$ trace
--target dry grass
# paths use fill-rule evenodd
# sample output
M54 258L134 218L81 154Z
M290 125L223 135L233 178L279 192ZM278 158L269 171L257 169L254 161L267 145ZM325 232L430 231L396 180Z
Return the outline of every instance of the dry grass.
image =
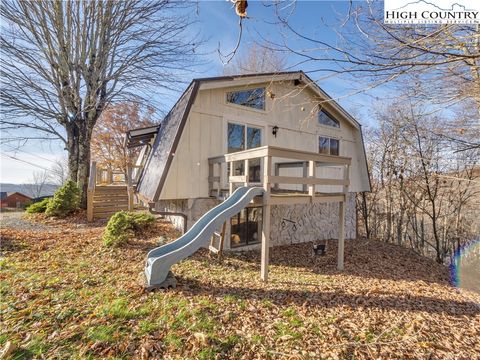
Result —
M161 235L171 239L177 235L167 223L161 222L139 239L120 249L106 249L101 242L102 224L91 226L77 222L48 223L57 229L51 233L1 229L3 252L1 280L2 344L10 341L15 344L14 358L166 358L390 358L475 359L480 353L480 295L451 288L447 269L399 247L378 242L350 241L346 243L346 270L340 273L335 270L336 247L331 246L325 257L311 257L311 243L272 249L271 281L264 285L259 279L259 253L229 254L223 262L209 258L205 250L173 267L179 283L177 290L147 294L143 292L139 280L147 251L155 245Z

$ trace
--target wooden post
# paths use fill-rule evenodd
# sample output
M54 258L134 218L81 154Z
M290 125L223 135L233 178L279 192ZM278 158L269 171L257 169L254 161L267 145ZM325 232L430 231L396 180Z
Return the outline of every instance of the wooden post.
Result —
M129 165L127 168L127 185L128 205L128 210L131 211L133 210L133 201L134 193L132 183L132 169Z
M87 191L87 221L92 222L94 217L93 206L93 204L94 196L97 178L97 174L96 163L95 161L92 161L90 165L90 169L88 186Z
M308 163L305 161L303 161L302 164L302 175L305 179L306 178L309 176L308 171ZM302 191L307 192L308 190L308 186L305 184L303 184L302 187Z
M244 186L247 187L249 186L249 161L250 160L246 159L244 161L244 171L245 179Z
M338 248L337 269L339 270L343 270L344 268L344 240L345 234L344 230L345 224L345 201L340 201L339 206L339 223L338 244Z
M309 179L310 178L315 178L316 176L316 162L314 161L309 161L308 172ZM316 191L315 186L314 184L310 184L309 186L308 184L308 193L311 198L312 203L314 200L315 195Z
M222 259L223 259L223 252L225 240L226 234L226 227L227 223L226 220L223 224L221 232L221 236L219 240L219 258Z
M234 162L232 161L233 162L229 162L230 166L230 173L228 178L229 184L229 196L231 196L233 192L233 184L234 183L230 182L230 177L233 176L234 176Z
M112 184L113 182L113 172L111 168L108 168L107 171L107 184Z
M263 159L264 163L263 170L264 174L263 179L264 194L263 195L263 206L262 211L263 215L262 228L262 238L261 261L261 279L266 282L268 281L269 248L270 236L270 212L271 208L270 201L270 186L269 179L271 175L272 160L272 156L265 156Z
M222 180L222 164L220 163L217 164L218 172L218 176L217 187L216 191L217 195L216 194L217 199L219 199L221 194ZM215 175L215 166L213 169Z
M339 204L339 226L338 243L338 247L337 270L344 270L344 258L345 236L345 222L346 204L348 193L348 185L343 185L343 200ZM349 180L349 166L345 164L343 172L344 172L343 176L344 180Z
M87 193L87 221L89 222L93 221L93 200L94 194L92 190L88 188Z
M275 163L274 166L274 176L279 176L280 172L280 165L279 163ZM273 186L275 190L278 190L279 188L279 184L277 183L275 183L274 186Z

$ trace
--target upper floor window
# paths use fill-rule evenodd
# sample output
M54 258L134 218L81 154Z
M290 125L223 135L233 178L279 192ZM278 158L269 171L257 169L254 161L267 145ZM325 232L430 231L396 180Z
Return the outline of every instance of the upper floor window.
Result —
M229 153L260 147L261 145L262 132L260 128L249 126L242 124L228 123L227 144ZM260 158L249 159L249 182L260 182ZM244 174L244 161L236 161L234 164L234 174L235 176ZM227 168L228 173L230 173L230 163Z
M265 88L258 88L254 89L246 90L227 92L227 102L243 106L245 106L261 110L265 110Z
M325 137L319 137L319 152L320 154L333 155L339 155L339 140L337 139Z
M329 114L323 110L320 110L318 113L318 118L319 124L333 127L340 128L340 124L338 120L335 119Z

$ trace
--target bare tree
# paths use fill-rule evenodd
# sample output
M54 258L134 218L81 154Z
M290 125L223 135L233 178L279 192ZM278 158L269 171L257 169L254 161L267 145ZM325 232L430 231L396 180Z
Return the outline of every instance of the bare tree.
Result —
M68 152L69 178L77 182L83 194L83 205L85 206L90 157L90 143L93 127L107 105L119 101L147 102L152 99L152 88L158 96L162 90L177 88L181 71L192 65L198 43L195 38L187 38L187 30L191 22L184 8L189 4L164 0L82 1L12 1L2 1L0 12L2 21L1 36L1 87L2 129L16 134L17 138L34 138L57 139L63 141Z
M334 43L322 37L322 32L308 31L295 26L291 20L299 3L294 0L280 0L274 2L273 7L279 21L279 30L283 36L281 42L264 39L265 45L275 51L290 54L292 58L296 58L296 64L309 64L312 72L344 74L351 79L362 78L372 80L364 90L389 82L398 84L404 89L408 88L412 91L408 95L431 103L435 101L442 105L452 105L467 100L475 101L477 109L477 119L480 112L480 54L479 25L449 24L429 24L425 25L409 24L383 24L383 3L374 1L351 3L348 12L344 19L338 18L329 26L334 28L338 36Z
M33 198L37 198L41 196L49 179L49 175L47 171L37 171L33 173L32 178L28 180L28 183L22 185L22 188L25 194Z
M267 72L280 72L285 70L287 66L287 62L285 56L267 47L263 47L255 43L248 48L248 52L242 56L236 57L234 62L227 65L224 69L224 75L248 74Z
M49 180L53 182L54 184L63 185L68 179L68 163L66 158L58 158L60 159L56 159L50 169L49 174Z
M366 195L361 204L367 210L360 213L361 223L369 225L368 232L374 237L387 241L410 247L419 253L433 257L440 263L452 258L459 248L473 239L478 232L478 221L473 211L480 197L480 184L479 150L474 148L458 152L458 139L453 140L444 134L452 131L452 122L429 114L427 110L413 107L407 103L402 102L390 105L378 115L379 127L374 131L369 132L367 149L372 183L372 193ZM463 129L468 123L457 123L458 129Z

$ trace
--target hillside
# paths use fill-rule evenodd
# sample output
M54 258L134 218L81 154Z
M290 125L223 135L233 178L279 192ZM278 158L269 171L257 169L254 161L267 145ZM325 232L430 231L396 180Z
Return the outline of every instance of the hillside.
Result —
M45 231L1 230L5 258L2 265L2 300L3 332L0 341L15 343L15 355L27 357L66 358L98 358L119 357L144 359L153 358L295 358L300 359L323 358L359 359L382 358L457 358L472 359L480 353L480 295L453 288L449 283L448 269L400 247L379 242L358 240L346 242L346 267L344 272L336 271L336 250L332 241L325 257L311 257L311 243L272 248L271 281L266 285L259 280L259 253L228 254L222 263L208 256L203 250L172 268L179 282L176 290L145 294L139 281L148 249L154 247L160 235L173 239L177 235L167 223L159 222L155 228L124 248L111 250L104 247L101 241L102 225L71 224L67 222L53 222L42 225Z

